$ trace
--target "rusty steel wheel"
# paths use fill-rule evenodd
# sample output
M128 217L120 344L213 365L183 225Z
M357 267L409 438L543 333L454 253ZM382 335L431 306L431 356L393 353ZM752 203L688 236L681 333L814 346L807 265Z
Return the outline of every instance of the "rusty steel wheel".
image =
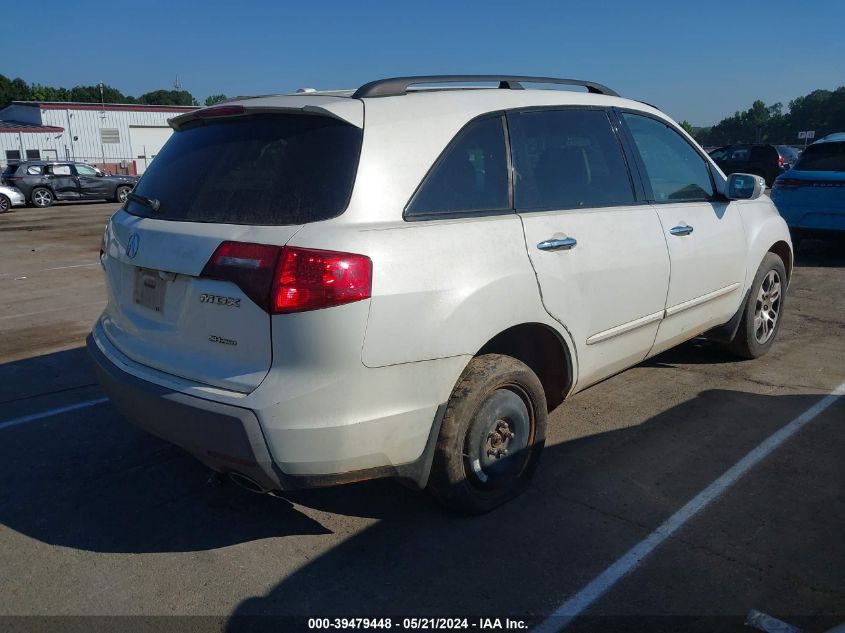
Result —
M537 376L527 365L512 357L499 354L485 354L471 360L452 392L442 422L427 489L438 501L453 511L465 514L478 514L490 511L521 493L527 487L538 464L544 443L547 414L547 407L544 390Z

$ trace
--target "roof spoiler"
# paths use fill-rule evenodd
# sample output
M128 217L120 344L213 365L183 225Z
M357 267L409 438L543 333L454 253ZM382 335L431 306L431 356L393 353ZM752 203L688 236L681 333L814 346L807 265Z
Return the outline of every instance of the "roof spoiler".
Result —
M247 115L267 113L296 113L331 117L363 129L363 112L360 102L334 98L331 103L324 103L292 102L288 105L250 105L246 103L238 103L230 102L196 110L170 119L169 124L174 130L178 130L184 124L197 119L229 118Z

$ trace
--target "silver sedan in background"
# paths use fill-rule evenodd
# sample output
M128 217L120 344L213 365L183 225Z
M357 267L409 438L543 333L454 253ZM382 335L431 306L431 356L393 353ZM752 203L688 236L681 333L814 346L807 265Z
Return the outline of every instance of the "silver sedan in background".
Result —
M15 206L22 206L26 204L25 198L22 192L17 188L4 185L0 185L0 213L5 213Z

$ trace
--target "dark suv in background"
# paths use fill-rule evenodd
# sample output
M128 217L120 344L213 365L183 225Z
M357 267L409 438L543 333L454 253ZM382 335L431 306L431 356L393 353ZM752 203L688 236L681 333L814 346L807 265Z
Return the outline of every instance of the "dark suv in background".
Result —
M2 181L21 190L28 202L37 207L49 207L55 200L76 200L107 199L122 203L138 181L138 176L118 175L108 174L84 163L31 161L25 161L9 165L2 174Z
M765 179L767 186L771 186L775 178L792 167L797 161L800 153L794 148L782 145L758 144L736 144L718 148L708 153L727 176L733 173L748 173L758 175Z

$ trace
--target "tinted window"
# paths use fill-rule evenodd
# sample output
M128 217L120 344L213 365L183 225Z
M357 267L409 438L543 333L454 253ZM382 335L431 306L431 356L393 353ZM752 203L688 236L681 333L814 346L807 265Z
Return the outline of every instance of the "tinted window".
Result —
M134 191L139 195L158 200L161 208L156 212L136 201L128 200L126 208L130 213L169 220L242 224L299 224L327 219L339 215L347 206L356 173L363 130L333 118L312 115L262 114L211 122L192 122L173 134L146 171Z
M749 147L745 146L733 148L730 151L729 159L731 160L740 162L749 160L751 151Z
M482 211L506 210L511 208L508 189L507 157L502 119L499 115L470 123L452 142L432 169L408 206L406 216Z
M18 164L10 164L12 165L7 165L7 166L3 172L2 176L12 176L16 172L18 168Z
M794 169L801 171L834 171L845 172L845 143L831 142L826 143L819 143L811 145L803 152Z
M508 120L514 154L515 190L515 203L518 210L587 208L631 204L635 200L629 175L620 144L605 112L598 110L542 110L509 114Z
M779 156L777 150L772 146L767 145L763 146L753 146L751 153L751 159L754 161L762 161L777 162Z
M689 143L678 133L666 124L651 118L625 112L624 118L629 128L642 160L656 201L675 201L709 199L714 193L707 163Z

